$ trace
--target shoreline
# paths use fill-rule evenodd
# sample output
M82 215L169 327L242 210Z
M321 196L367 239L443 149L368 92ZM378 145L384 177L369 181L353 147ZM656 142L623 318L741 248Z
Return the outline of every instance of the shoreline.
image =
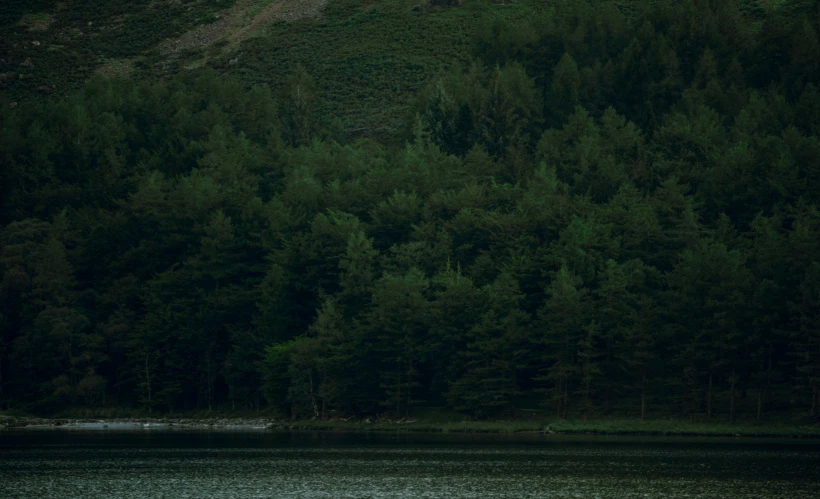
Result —
M398 433L525 434L546 436L553 435L588 435L674 437L724 437L820 439L820 424L803 425L740 423L733 424L711 423L694 423L669 420L641 421L637 420L561 421L546 422L510 421L484 421L436 422L410 419L373 421L369 418L357 421L340 419L324 420L288 420L271 418L201 417L87 418L49 418L0 416L0 430L108 430L131 431L160 430L235 431L302 431L364 433L373 432Z

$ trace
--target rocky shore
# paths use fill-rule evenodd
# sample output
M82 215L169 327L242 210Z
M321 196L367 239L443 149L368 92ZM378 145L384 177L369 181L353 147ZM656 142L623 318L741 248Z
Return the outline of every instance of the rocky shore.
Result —
M269 429L288 429L284 422L268 419L222 418L188 419L184 418L129 418L108 420L88 418L79 419L0 416L0 429L116 429L127 430L150 429L199 429L203 430L218 429L264 430Z
M294 421L282 419L260 418L123 418L109 419L87 418L57 418L17 417L0 415L0 430L23 429L132 430L149 430L154 429L175 430L279 430L283 431L296 430L320 430L347 429L351 425L361 425L365 427L380 427L384 425L400 425L416 422L412 419L388 420L373 420L369 418L353 422L349 419L341 419Z
M421 421L405 418L395 420L387 418L341 418L294 420L269 418L208 417L186 418L47 418L0 415L0 431L47 430L66 430L173 431L178 430L201 431L277 431L392 432L500 434L581 435L688 437L760 437L820 439L820 426L813 424L804 425L769 423L722 424L718 423L698 424L681 421L602 420L577 422L567 421L538 422L534 421L475 421L443 422Z

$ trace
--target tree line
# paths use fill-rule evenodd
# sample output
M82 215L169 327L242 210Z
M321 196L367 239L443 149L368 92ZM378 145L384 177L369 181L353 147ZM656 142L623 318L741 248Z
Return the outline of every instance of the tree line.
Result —
M96 78L72 97L24 102L0 115L0 405L43 413L71 407L128 406L153 411L268 408L296 418L334 414L410 416L421 407L444 406L478 418L499 417L523 408L545 408L558 418L623 413L642 418L660 414L761 418L790 411L820 417L820 138L820 10L811 2L792 1L773 11L750 10L745 2L658 0L625 13L606 1L561 1L523 27L492 18L477 31L473 52L431 81L408 110L407 128L391 141L347 137L339 119L319 114L322 86L301 66L278 88L242 86L210 70L189 73L162 83Z

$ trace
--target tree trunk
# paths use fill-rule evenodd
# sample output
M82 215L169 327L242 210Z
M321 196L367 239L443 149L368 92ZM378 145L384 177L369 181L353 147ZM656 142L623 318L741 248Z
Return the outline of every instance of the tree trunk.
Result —
M310 383L310 396L314 413L314 417L319 417L318 406L316 400L314 388L314 382L312 372L309 377Z
M408 358L408 371L407 375L408 383L406 399L405 413L405 417L409 418L409 410L412 400L412 375L413 371L412 362L412 358Z
M642 377L641 390L641 420L645 422L646 414L646 377L644 372Z
M562 403L561 405L563 394L563 390L561 384L561 379L560 377L556 380L555 397L556 413L556 417L560 419L562 414Z
M815 379L815 384L813 387L813 391L812 414L816 417L820 417L820 407L818 407L820 404L820 390L817 385ZM820 341L818 341L818 360L820 360Z
M711 373L710 373L709 377L707 397L707 416L710 420L712 416L712 393L713 377Z
M149 364L149 355L150 354L146 353L145 362L145 368L146 382L148 401L148 409L149 415L152 414L152 401L151 380Z
M397 392L396 397L396 419L400 418L400 414L401 392L401 372L399 368L397 375L397 383L396 388Z
M210 367L209 366L208 371L207 387L208 407L208 412L212 411L213 389L213 385L211 379L210 371Z
M772 392L771 388L772 370L772 345L769 341L768 348L768 361L766 383L766 399L767 405L772 405Z
M764 392L763 387L760 387L758 391L757 415L757 419L756 417L757 422L761 422L762 418L762 410L763 390Z
M736 376L736 372L733 366L731 381L730 406L730 423L734 423L735 413L735 396Z
M67 349L68 360L69 370L69 384L71 388L71 394L70 399L73 403L76 399L77 390L77 386L78 382L76 372L73 360L74 359L73 352L73 334L69 334Z
M566 419L568 418L568 409L569 387L569 380L565 380L564 385L563 409L563 418Z

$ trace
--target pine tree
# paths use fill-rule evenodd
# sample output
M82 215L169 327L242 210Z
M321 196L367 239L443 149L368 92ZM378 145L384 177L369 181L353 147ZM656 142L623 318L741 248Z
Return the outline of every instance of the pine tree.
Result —
M540 392L552 394L546 403L553 402L558 417L567 417L570 403L569 396L577 382L578 366L577 362L578 344L583 336L584 328L587 324L588 304L587 291L583 286L582 280L565 265L553 274L552 280L545 290L547 297L543 305L538 312L539 321L533 331L533 341L544 354L541 360L540 375L536 380L542 383L549 382L553 384L552 388L542 388Z
M522 296L514 278L509 273L501 273L495 281L482 289L482 299L485 303L481 317L470 329L467 335L467 344L457 353L462 374L451 382L447 397L453 407L478 417L498 416L512 407L516 396L521 393L517 380L517 373L527 354L527 337L528 317L519 307Z
M380 400L381 405L397 418L407 416L412 408L418 401L418 394L422 346L426 337L429 304L425 296L428 285L427 280L421 272L414 268L402 276L384 275L376 284L373 295L373 306L366 319L370 337L377 344L372 348L377 356L373 361L379 368L380 387L384 397Z
M289 78L280 99L282 126L282 132L285 142L293 147L308 145L319 129L319 125L316 112L318 93L315 82L303 66L297 65L293 73Z
M551 115L547 121L553 124L558 124L563 123L565 118L570 115L575 108L579 101L579 91L581 84L581 78L578 66L574 58L570 54L565 52L553 70L552 84L550 98L552 105L549 111Z
M493 71L489 86L489 92L482 106L479 123L481 137L489 153L496 156L504 156L508 149L516 144L528 142L527 134L534 109L538 109L537 104L537 98L532 81L521 66L516 63L502 68L497 66Z

